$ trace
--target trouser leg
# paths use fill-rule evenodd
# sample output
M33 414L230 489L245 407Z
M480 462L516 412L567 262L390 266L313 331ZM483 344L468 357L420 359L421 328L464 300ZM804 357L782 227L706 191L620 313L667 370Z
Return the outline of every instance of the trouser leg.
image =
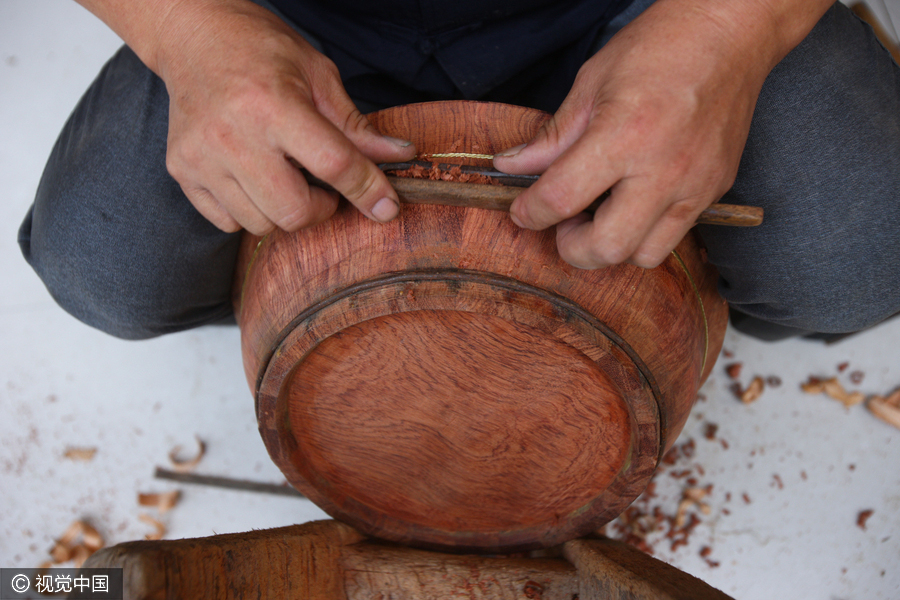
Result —
M900 69L873 36L870 29L841 4L834 5L805 40L773 70L762 89L734 187L722 201L764 207L766 220L761 227L747 229L701 226L700 231L721 277L719 290L734 309L794 333L811 332L836 333L858 331L900 311Z
M52 150L33 205L20 229L19 240L23 253L59 304L83 322L122 338L145 338L220 320L231 314L230 289L239 236L220 232L195 210L165 168L168 115L168 97L163 82L147 69L128 48L123 48L109 61L75 109Z

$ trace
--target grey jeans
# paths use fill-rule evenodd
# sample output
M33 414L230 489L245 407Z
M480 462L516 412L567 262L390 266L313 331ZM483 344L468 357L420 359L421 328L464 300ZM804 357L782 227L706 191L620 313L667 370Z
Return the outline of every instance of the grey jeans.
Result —
M699 230L720 273L720 292L735 310L793 332L850 332L875 324L900 309L900 70L867 27L842 5L836 3L803 42L780 63L768 77L759 99L736 182L723 201L764 207L766 215L764 226L747 229L704 226ZM110 60L75 109L53 149L36 196L18 235L22 252L59 304L80 320L121 338L138 339L231 319L230 289L239 236L219 231L196 212L165 168L168 104L165 85L125 47ZM606 29L605 40L653 0L639 0Z

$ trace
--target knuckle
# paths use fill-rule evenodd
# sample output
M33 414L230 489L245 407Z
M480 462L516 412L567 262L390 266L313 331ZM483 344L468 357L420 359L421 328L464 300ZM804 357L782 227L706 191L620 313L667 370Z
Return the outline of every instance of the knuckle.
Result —
M273 222L263 218L258 219L254 219L244 224L244 228L251 233L258 236L265 236L274 231L278 228Z
M234 219L229 216L221 216L212 221L215 226L226 233L235 233L241 230L242 226Z
M617 236L603 236L595 234L592 238L590 246L591 259L598 263L609 265L617 265L626 261L631 257L633 250L631 245L628 241Z
M359 200L369 195L372 195L372 191L378 186L378 179L376 174L368 171L363 171L359 177L354 177L351 181L351 185L349 186L345 195L349 200ZM372 201L378 201L377 197Z
M319 74L339 80L340 78L340 71L332 59L320 53L315 56L314 63L314 68Z
M354 163L350 151L343 150L330 152L321 157L318 175L324 180L333 184L346 178L353 167Z
M563 261L577 268L584 269L593 269L601 267L600 263L591 263L589 259L576 252L568 245L564 245L560 244L558 248L559 254Z
M344 197L354 203L359 200L371 194L379 186L379 176L380 172L375 169L367 169L364 164L354 161L348 154L333 162L329 166L329 172L324 179L332 181Z
M560 147L563 143L563 133L557 118L551 116L540 128L534 138L533 144L545 144L551 147Z
M617 265L625 262L630 258L631 254L630 250L624 245L620 243L615 243L602 248L594 250L594 259L598 262L610 265Z
M177 181L182 183L185 178L185 171L183 168L183 162L176 156L174 151L170 150L167 152L165 161L167 172Z
M657 267L663 262L668 255L667 251L664 253L657 250L651 250L647 251L641 250L634 253L629 262L634 265L641 268L650 269Z
M177 181L182 184L190 179L189 173L192 171L192 165L196 164L191 150L184 143L174 144L170 143L166 153L165 163L168 173Z
M553 186L549 186L543 191L542 196L543 203L550 215L557 221L569 218L578 214L582 211L578 203L576 194L564 183L558 183Z
M309 202L307 201L298 204L290 211L283 215L276 218L277 227L286 231L295 231L315 225L318 221L316 214Z
M296 231L311 225L309 212L299 207L294 210L276 219L276 223L279 228L285 231Z
M371 128L368 120L364 114L357 109L353 108L347 115L341 127L342 131L349 132L362 132Z
M667 213L666 217L677 222L681 222L693 220L701 209L699 207L699 202L692 200L680 200L670 205L666 211Z

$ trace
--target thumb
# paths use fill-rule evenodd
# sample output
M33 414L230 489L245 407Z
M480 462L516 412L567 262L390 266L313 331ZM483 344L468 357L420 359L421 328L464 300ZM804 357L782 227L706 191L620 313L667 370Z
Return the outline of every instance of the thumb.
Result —
M588 126L590 114L589 106L579 98L577 92L573 89L555 114L544 123L533 138L525 144L502 151L494 156L494 165L498 170L512 174L541 174L567 149L577 141Z
M413 159L416 155L416 150L412 142L382 135L358 109L339 82L331 82L330 91L323 101L317 99L316 105L320 113L340 130L366 157L376 163L389 162L399 162Z

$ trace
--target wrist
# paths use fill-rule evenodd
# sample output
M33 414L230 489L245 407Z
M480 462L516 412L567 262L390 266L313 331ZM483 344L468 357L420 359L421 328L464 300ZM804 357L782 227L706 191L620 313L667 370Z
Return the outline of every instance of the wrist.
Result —
M725 42L747 53L747 58L756 58L765 69L766 74L805 38L835 0L730 0L726 2L719 0L663 0L684 4L686 9L706 17L711 23L720 28Z
M125 4L119 0L75 0L104 22L129 46L146 66L165 80L170 61L170 55L184 54L185 48L191 44L198 28L226 3L221 0L142 0ZM227 4L238 6L250 4L248 0L227 0Z

